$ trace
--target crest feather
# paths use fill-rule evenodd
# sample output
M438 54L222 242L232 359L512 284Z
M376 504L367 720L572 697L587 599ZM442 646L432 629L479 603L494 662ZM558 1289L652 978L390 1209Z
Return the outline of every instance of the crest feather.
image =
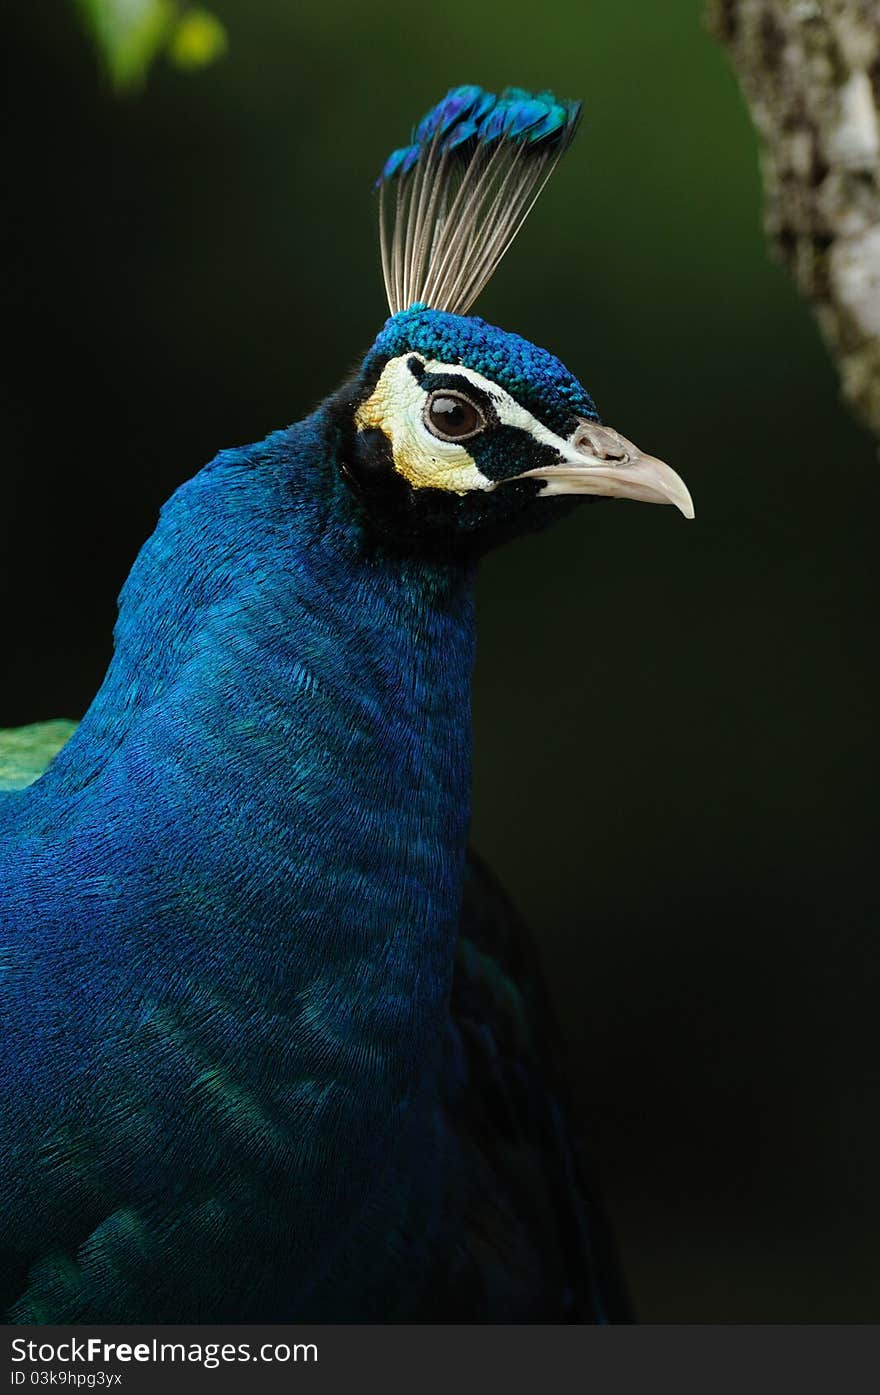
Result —
M580 117L581 103L557 99L550 91L534 94L508 87L498 96L473 85L454 88L426 114L412 132L410 144L391 152L377 181L380 197L380 237L383 277L392 315L416 303L463 315L487 284L575 133Z

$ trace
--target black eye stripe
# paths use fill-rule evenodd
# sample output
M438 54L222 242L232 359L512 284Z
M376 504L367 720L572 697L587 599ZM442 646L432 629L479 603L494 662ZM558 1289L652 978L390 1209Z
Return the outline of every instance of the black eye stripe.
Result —
M411 356L407 361L407 366L410 372L417 382L422 382L426 372L425 366L422 360L415 356Z

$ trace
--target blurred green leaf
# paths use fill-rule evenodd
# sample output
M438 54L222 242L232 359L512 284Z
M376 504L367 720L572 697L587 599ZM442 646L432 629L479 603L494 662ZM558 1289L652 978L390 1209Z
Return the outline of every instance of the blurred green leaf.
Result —
M196 69L212 62L227 50L227 35L222 23L206 10L181 6L178 0L76 0L97 45L110 79L117 91L136 91L142 87L152 64L161 52L167 51L175 65L184 69Z
M113 85L121 91L141 86L154 59L166 43L177 14L173 0L78 0L100 51Z
M175 65L183 69L194 69L206 66L225 54L228 47L227 33L222 23L211 13L203 9L190 9L182 14L171 36L168 48L170 56Z

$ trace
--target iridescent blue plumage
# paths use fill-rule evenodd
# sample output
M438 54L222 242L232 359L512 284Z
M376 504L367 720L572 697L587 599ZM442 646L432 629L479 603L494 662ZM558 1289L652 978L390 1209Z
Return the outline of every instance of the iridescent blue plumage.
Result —
M292 1317L344 1237L422 1084L418 1062L442 1020L464 861L468 751L464 713L473 639L468 577L417 564L407 570L362 549L354 505L334 469L334 427L324 413L248 451L227 452L173 498L126 584L108 679L75 736L37 786L2 800L3 1035L0 1041L5 1167L0 1183L0 1254L17 1315L31 1320ZM215 1254L215 1227L225 1235L222 1255ZM27 1284L26 1266L44 1256Z

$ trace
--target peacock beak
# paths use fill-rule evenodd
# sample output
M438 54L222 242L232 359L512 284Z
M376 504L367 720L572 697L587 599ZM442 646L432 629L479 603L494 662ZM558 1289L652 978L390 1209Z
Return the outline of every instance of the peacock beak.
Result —
M687 519L694 519L694 510L690 493L680 476L664 462L643 453L632 443L611 428L588 420L581 420L576 430L567 441L559 461L524 472L519 478L535 478L547 481L543 494L587 494L631 499L649 502L675 505Z

